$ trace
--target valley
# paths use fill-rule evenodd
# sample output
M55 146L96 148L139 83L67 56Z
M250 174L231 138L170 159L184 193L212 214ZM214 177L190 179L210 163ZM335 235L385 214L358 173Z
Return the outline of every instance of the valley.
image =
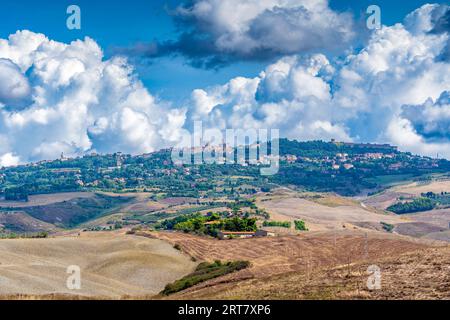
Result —
M446 197L450 190L450 178L445 170L447 162L401 154L392 147L375 154L372 146L344 146L289 143L285 146L280 176L262 179L252 167L214 166L175 167L165 160L166 153L160 152L143 157L120 156L120 165L104 171L103 165L117 160L117 156L92 156L78 159L48 162L31 166L4 169L1 182L5 195L0 201L0 295L3 299L314 299L378 299L406 297L420 299L448 297L448 290L443 289L448 283L448 249L450 245L450 208L446 208ZM167 285L189 276L195 277L199 264L215 273L228 266L241 265L246 266L215 276L207 276L181 290L166 290L170 295L160 294ZM405 204L427 197L434 203L432 210L400 214L389 211L395 203ZM367 267L375 264L381 268L386 281L380 293L366 289ZM82 273L82 289L73 291L66 287L66 267L78 264ZM17 175L47 175L47 185L17 185ZM53 189L56 177L69 183L74 177L83 183L74 188L67 184L62 192L40 191ZM403 169L389 169L396 156L408 162ZM330 169L326 159L343 162L341 169ZM362 181L349 188L339 182L349 178ZM303 180L314 174L325 176L327 180ZM89 176L95 177L98 186L85 184ZM349 154L335 154L336 148L345 148ZM417 276L410 283L404 272ZM343 164L356 160L354 169ZM370 173L358 163L375 169ZM65 170L60 167L72 168L76 163L80 169ZM295 159L286 152L298 153ZM406 174L413 169L417 174ZM434 258L440 265L432 264Z

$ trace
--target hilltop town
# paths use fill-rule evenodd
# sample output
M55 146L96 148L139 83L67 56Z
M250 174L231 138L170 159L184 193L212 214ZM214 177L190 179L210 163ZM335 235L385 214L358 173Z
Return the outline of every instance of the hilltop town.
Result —
M269 190L280 185L288 185L296 188L313 191L334 192L344 195L354 195L364 192L373 192L396 180L415 179L426 179L426 174L443 173L449 171L450 162L444 159L432 159L398 151L396 147L387 145L346 143L314 141L310 142L300 142L283 139L280 142L280 167L277 175L266 177L260 175L259 166L266 164L265 159L260 162L254 163L237 159L237 150L235 154L237 164L197 164L174 165L171 158L171 150L167 149L148 154L133 156L120 153L102 155L94 153L76 158L66 158L63 153L60 159L41 161L20 166L0 169L0 193L10 200L23 200L28 195L58 192L91 191L133 192L151 191L162 196L179 196L206 197L226 195L232 197ZM251 177L242 180L242 176Z

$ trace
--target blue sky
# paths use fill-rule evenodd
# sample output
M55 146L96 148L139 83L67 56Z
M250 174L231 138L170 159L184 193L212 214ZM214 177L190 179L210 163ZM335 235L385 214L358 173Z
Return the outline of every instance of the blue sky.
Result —
M172 39L176 38L176 29L167 9L172 9L183 2L178 0L133 0L121 1L113 0L109 1L97 0L22 0L18 1L2 1L0 15L0 37L4 38L18 30L26 29L36 32L44 33L51 39L63 42L68 42L88 36L97 41L105 51L106 55L111 55L117 47L131 46L136 43ZM153 93L176 102L185 99L193 89L224 83L235 76L256 76L268 63L250 62L237 62L217 70L207 70L190 67L182 57L169 57L159 59L153 64L136 65L140 77ZM405 15L428 1L416 0L330 0L330 7L338 11L349 11L353 13L356 19L361 16L369 5L376 4L382 8L382 23L388 25L403 21ZM82 30L69 30L64 26L67 18L66 9L71 4L79 5L82 11ZM446 3L447 1L437 0L432 3Z
M88 36L96 40L102 47L107 55L113 53L115 47L126 47L138 42L148 42L156 39L161 40L170 39L176 37L176 30L172 20L166 8L174 8L181 2L176 0L135 0L121 1L113 0L109 1L97 0L45 0L41 1L29 0L2 2L0 14L0 37L4 38L18 30L26 29L36 32L43 33L52 39L64 42L68 42ZM219 72L202 70L188 66L182 58L159 59L153 66L136 66L142 80L153 92L163 97L175 100L183 99L194 88L224 82L239 74L256 75L261 68L260 64L250 63L233 65L223 69ZM71 3L80 6L82 13L82 30L68 30L65 25L67 17L66 10ZM185 81L185 76L189 77L189 82Z

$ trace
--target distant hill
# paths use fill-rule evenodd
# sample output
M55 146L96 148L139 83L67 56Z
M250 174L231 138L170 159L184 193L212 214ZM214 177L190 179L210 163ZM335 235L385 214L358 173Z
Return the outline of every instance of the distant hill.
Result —
M212 164L175 166L171 158L171 150L166 149L149 154L134 156L119 153L106 155L92 154L77 158L69 159L63 157L59 159L0 169L0 194L9 200L26 201L28 195L65 192L86 191L140 192L147 191L172 197L177 196L197 197L236 196L269 190L280 185L314 191L333 192L343 195L355 195L365 191L376 191L395 181L422 179L431 174L443 174L450 171L450 161L418 156L398 151L396 147L387 145L316 141L302 142L284 139L279 139L281 163L279 173L273 176L266 177L260 176L260 166L249 163L245 166Z

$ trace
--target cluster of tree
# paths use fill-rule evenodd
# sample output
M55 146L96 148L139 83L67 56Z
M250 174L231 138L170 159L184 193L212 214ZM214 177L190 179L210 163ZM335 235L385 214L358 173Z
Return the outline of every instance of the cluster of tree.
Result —
M257 230L256 222L256 218L242 218L235 216L237 217L213 220L209 217L199 217L191 219L187 221L176 224L173 229L186 232L191 232L210 235L216 237L219 231L223 230L227 231L238 232L253 232ZM212 224L207 224L208 222L212 222Z
M252 232L257 230L256 221L258 221L254 218L240 217L236 216L231 218L222 218L220 214L216 213L210 213L207 215L197 214L186 215L182 215L172 219L168 219L161 222L154 227L158 229L173 230L182 231L188 233L193 233L209 235L216 237L219 231L223 230L228 231L233 231L237 232L244 231Z
M422 193L422 197L427 198L433 201L434 202L436 207L438 206L442 208L446 208L450 206L450 193L448 192L434 193L432 192Z
M291 222L287 221L264 221L263 224L264 227L276 227L291 228Z
M48 233L46 232L40 232L36 233L24 233L20 234L14 233L0 233L0 239L43 239L48 237Z
M437 193L432 192L428 192L426 193L422 193L421 196L425 198L436 199L441 197L444 196L450 195L450 193L445 192Z
M288 154L313 158L321 158L329 156L333 156L337 153L346 153L350 155L354 155L368 153L393 153L391 152L399 153L392 148L388 148L380 146L378 147L372 145L356 144L346 144L321 141L305 141L303 142L294 140L280 139L279 143L280 147L280 155L286 155Z
M296 230L303 231L308 231L308 227L307 229L305 222L301 220L295 220L294 222Z
M435 208L435 203L432 199L426 198L420 197L422 198L418 198L411 201L399 202L387 208L387 210L393 212L397 214L403 214L427 211L431 210Z
M28 193L25 187L21 186L22 187L10 188L5 189L4 194L5 200L10 201L23 201L27 202L29 198L28 197Z
M160 293L164 295L168 295L184 290L197 284L205 281L237 271L244 269L250 266L250 263L247 261L238 261L222 262L218 260L213 263L207 263L207 262L199 264L194 272L170 284L166 285L165 289Z
M200 214L196 213L194 214L189 214L181 215L177 217L171 219L167 219L162 221L155 225L156 230L157 229L170 230L174 230L175 225L194 219L200 218L203 216Z
M230 203L226 206L231 209L234 214L236 214L243 208L247 207L251 209L256 210L258 209L255 203L255 199L246 199L242 200L236 200L234 203Z
M391 224L385 222L381 222L381 225L384 230L388 232L392 232L395 226Z

